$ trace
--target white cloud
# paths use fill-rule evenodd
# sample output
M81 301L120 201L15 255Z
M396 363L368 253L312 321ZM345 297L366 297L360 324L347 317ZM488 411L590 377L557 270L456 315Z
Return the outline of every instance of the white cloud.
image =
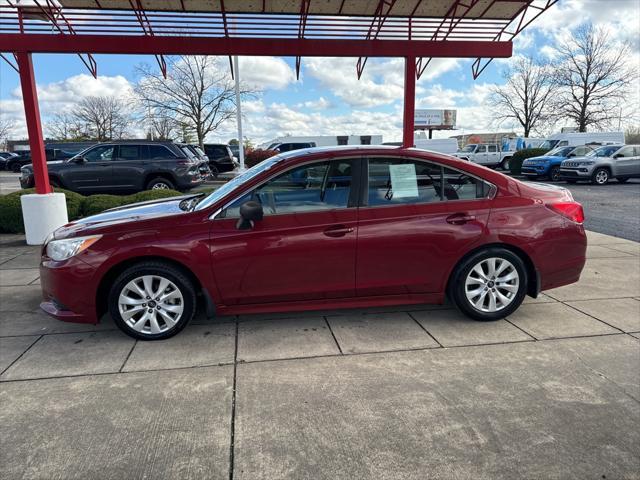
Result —
M296 104L296 108L305 108L315 110L323 110L333 107L332 103L328 100L321 96L316 100L311 100Z
M283 59L276 57L240 57L239 61L240 77L242 82L253 88L260 90L272 89L279 90L284 89L296 80L294 71Z

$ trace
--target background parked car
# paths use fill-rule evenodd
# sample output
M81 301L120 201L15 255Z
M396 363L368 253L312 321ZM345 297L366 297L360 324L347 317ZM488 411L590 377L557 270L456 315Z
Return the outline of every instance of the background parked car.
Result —
M6 169L13 172L18 173L23 166L32 163L32 158L30 152L26 152L22 155L14 156L6 161ZM59 149L45 149L46 162L50 162L63 160L73 157L72 153Z
M187 190L203 183L204 178L200 171L198 162L187 156L182 149L172 142L141 142L122 141L98 144L65 161L49 162L49 178L52 185L80 193L115 193L136 192L147 189L170 189ZM29 165L22 168L20 180L22 188L30 188L34 186L33 167Z
M571 184L581 180L586 180L598 185L605 185L611 178L615 178L621 183L625 182L630 178L640 178L640 145L635 145L601 146L583 157L563 161L560 170L560 178Z
M509 170L509 161L515 152L511 151L501 151L501 144L467 144L464 148L453 154L455 156L461 159L470 161L482 165L493 167L499 167L505 170Z
M276 151L280 153L284 152L291 151L308 148L312 148L317 146L316 142L285 142L283 143L275 143L269 146L267 150L272 150Z
M6 162L11 158L16 156L18 155L12 152L1 151L0 154L0 170L2 170L6 168Z
M237 167L237 163L229 145L223 144L204 144L204 151L209 160L209 168L214 176L220 173L231 171Z
M204 178L207 179L213 176L209 166L209 162L208 158L199 146L195 145L187 144L177 144L183 151L186 155L198 164L199 171Z
M566 146L564 147L558 147L554 149L542 156L533 157L525 160L522 164L521 170L521 174L532 178L545 177L553 181L560 181L560 165L564 159L584 156L594 149L589 146Z

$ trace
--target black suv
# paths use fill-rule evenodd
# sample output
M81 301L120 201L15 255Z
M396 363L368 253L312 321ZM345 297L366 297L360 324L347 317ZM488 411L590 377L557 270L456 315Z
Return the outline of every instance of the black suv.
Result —
M117 141L98 144L83 151L68 160L48 163L49 178L52 185L80 193L115 193L136 192L147 189L171 189L186 190L202 184L205 179L199 168L198 162L188 157L178 146L171 142L150 142ZM30 188L34 186L33 169L32 165L22 167L20 181L22 188Z
M18 173L24 165L32 163L32 160L30 152L26 152L17 156L7 159L5 166L6 170ZM75 154L59 149L45 148L45 153L46 161L50 162L68 159Z
M204 151L209 160L209 166L212 174L216 175L223 172L232 171L237 165L234 160L234 156L229 146L225 144L204 144Z

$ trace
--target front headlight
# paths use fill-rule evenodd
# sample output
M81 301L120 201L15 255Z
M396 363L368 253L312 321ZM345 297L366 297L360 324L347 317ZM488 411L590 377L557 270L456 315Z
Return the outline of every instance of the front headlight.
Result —
M101 238L101 235L96 235L94 236L78 237L51 241L47 244L46 251L48 257L55 261L61 261L72 257L83 251Z

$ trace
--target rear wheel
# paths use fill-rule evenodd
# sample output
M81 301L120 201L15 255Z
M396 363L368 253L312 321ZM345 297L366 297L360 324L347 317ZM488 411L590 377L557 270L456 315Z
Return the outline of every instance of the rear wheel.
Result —
M510 162L511 158L509 157L503 159L500 165L500 168L504 171L509 171L510 169Z
M180 332L192 318L195 312L196 296L192 282L178 269L168 264L149 261L132 266L119 275L111 287L108 299L109 311L117 326L125 333L134 338L144 340L155 340L168 338Z
M560 168L557 166L551 168L549 174L549 178L550 180L555 182L560 181Z
M476 253L466 259L457 266L450 281L449 294L457 308L463 313L473 319L481 321L491 321L503 318L511 314L520 306L527 292L527 272L524 263L520 257L509 250L499 247L493 247Z
M147 190L167 190L175 188L173 182L163 177L157 177L148 182L147 186Z
M597 168L593 174L592 179L592 183L598 185L604 185L608 183L609 177L609 171L605 168Z

